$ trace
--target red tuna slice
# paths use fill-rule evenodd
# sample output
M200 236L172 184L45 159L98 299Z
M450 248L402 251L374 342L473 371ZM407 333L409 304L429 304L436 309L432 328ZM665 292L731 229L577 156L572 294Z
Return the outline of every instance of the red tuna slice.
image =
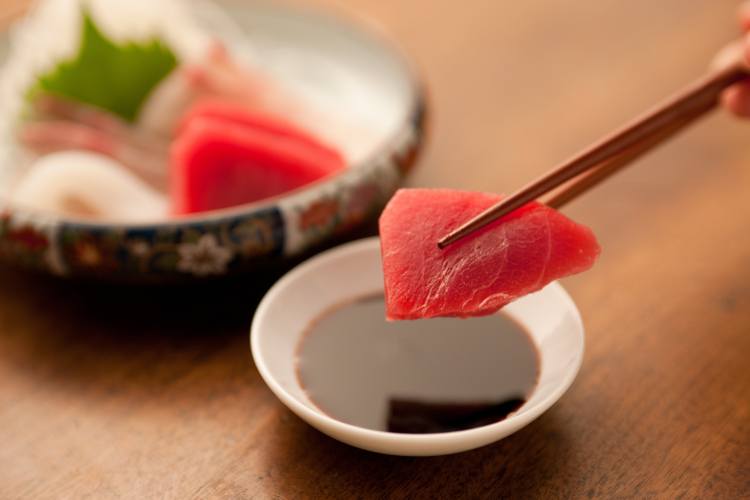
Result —
M185 214L229 207L264 199L295 189L344 169L345 163L341 155L283 122L268 116L253 116L248 113L244 121L212 116L194 115L184 122L177 137L170 147L171 170L170 185L172 214Z
M442 250L437 245L438 240L504 197L493 194L442 189L401 189L393 196L379 220L385 287L387 320L421 319L440 316L457 317L481 316L491 314L518 298L541 289L550 282L589 269L599 257L600 247L590 229L569 219L557 211L539 203L533 202Z

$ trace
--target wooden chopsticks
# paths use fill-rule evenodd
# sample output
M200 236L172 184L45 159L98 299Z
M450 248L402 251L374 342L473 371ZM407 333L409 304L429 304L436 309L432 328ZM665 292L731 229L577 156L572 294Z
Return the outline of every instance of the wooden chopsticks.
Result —
M715 106L714 102L704 106L700 106L691 114L686 115L683 119L676 120L668 126L641 142L612 158L562 184L539 198L539 201L553 208L558 209L568 202L597 184L676 134Z
M467 222L440 240L437 246L444 248L531 201L547 194L546 202L551 206L558 207L599 182L683 128L692 121L715 107L721 92L726 88L750 76L744 63L738 62L733 65L700 78L642 115L595 143Z

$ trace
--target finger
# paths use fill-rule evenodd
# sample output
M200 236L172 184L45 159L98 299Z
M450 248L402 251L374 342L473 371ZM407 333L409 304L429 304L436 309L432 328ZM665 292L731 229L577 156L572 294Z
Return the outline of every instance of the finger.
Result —
M739 6L738 11L738 17L741 28L744 32L750 31L750 1L746 1Z
M750 82L742 82L732 86L724 91L721 96L721 101L724 107L734 114L741 117L750 117Z

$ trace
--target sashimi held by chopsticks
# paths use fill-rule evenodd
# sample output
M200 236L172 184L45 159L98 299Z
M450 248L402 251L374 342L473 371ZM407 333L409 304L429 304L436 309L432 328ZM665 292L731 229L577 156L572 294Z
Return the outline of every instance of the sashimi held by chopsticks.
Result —
M558 207L583 192L676 133L693 121L715 107L723 90L735 83L748 80L748 68L741 53L736 52L717 69L537 179L509 197L447 190L400 190L383 211L380 222L387 314L389 320L453 316L464 317L491 314L510 302L542 288L551 281L586 270L597 260L600 250L595 238L589 229L568 219L551 207ZM532 200L545 195L546 206ZM448 246L463 238L459 245Z
M535 202L530 204L470 236L458 245L440 251L434 242L439 236L457 227L460 223L499 201L502 197L494 194L443 189L401 189L393 196L379 220L384 276L387 320L431 318L438 316L463 317L488 315L520 297L539 290L552 281L590 269L599 256L600 248L590 229L569 219L555 210Z

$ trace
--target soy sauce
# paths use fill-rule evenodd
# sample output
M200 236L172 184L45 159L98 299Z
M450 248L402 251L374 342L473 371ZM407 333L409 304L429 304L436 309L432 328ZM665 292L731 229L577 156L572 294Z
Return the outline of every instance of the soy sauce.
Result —
M540 363L538 351L528 334L520 325L504 314L469 319L439 318L414 321L386 322L384 296L380 294L340 305L327 312L311 325L298 346L297 373L300 383L312 401L321 411L338 420L365 428L408 433L445 432L472 428L500 421L519 409L530 396L538 381Z

